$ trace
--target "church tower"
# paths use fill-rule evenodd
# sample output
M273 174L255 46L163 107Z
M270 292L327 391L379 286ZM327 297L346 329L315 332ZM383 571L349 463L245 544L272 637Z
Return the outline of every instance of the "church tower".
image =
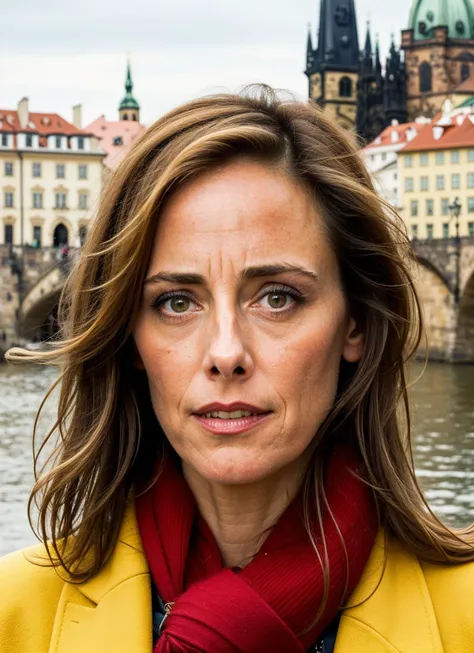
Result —
M373 53L370 24L368 24L364 50L360 61L359 76L357 87L357 113L356 126L357 132L361 139L368 142L373 141L386 126L384 108L384 82L378 41Z
M354 0L321 0L319 26L318 46L314 49L310 32L308 35L306 68L305 72L309 81L309 97L336 118L343 127L353 129L356 122L357 86L359 67L359 45Z
M127 120L139 122L140 118L140 107L133 95L133 84L131 74L130 61L127 64L127 71L125 87L126 93L119 106L119 120Z
M410 14L409 27L402 32L402 46L405 52L407 72L407 94L409 118L413 119L422 114L432 117L440 111L446 97L454 93L462 100L463 90L466 96L472 96L472 89L463 89L462 84L470 78L474 78L474 11L470 0L414 0Z
M397 49L392 34L392 40L389 55L386 60L384 90L384 107L387 125L390 125L395 120L400 124L406 123L408 118L407 109L407 79L405 62L401 51Z

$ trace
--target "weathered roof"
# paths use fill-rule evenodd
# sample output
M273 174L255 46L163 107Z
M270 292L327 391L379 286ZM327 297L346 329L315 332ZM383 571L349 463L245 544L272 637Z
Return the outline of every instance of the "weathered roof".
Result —
M474 12L472 7L471 0L414 0L410 14L409 23L409 28L414 30L414 36L415 40L421 40L433 38L433 31L435 27L444 26L448 28L448 36L452 39L470 39L474 38Z
M129 150L134 140L145 130L145 126L136 121L107 121L104 116L101 116L86 128L100 139L101 146L107 155L103 163L108 167L112 169L118 166ZM115 140L121 138L121 145Z

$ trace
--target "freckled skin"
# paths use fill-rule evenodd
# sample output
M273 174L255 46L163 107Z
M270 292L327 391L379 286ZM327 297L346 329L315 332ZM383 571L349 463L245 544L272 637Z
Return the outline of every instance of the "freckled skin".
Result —
M294 477L306 450L334 402L341 356L355 362L362 354L363 336L356 331L341 287L336 257L325 235L321 216L304 190L283 174L255 162L240 161L202 176L174 193L160 215L147 277L162 271L201 274L206 285L194 286L163 282L145 285L134 336L140 359L148 377L154 410L169 441L183 461L183 469L209 483L235 485L253 484L291 472ZM243 435L222 437L208 433L193 416L193 412L213 401L228 403L239 401L252 404L272 413L264 423ZM187 291L195 297L185 312L166 320L152 302L156 297L170 291ZM297 265L318 274L317 281L291 271L270 278L242 279L241 272L251 266L283 264ZM262 294L276 285L297 289L306 296L302 305L289 296L287 311L275 311Z

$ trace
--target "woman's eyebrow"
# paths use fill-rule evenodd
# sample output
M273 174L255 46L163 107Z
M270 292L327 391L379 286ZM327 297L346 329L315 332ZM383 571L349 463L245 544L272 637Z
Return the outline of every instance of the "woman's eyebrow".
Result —
M277 276L284 273L294 273L306 276L313 280L318 280L318 276L315 272L302 267L289 264L268 264L266 265L249 267L243 270L239 276L243 279L251 279ZM178 284L197 285L206 285L206 280L202 275L195 273L187 273L162 271L151 276L145 280L145 284L165 282Z

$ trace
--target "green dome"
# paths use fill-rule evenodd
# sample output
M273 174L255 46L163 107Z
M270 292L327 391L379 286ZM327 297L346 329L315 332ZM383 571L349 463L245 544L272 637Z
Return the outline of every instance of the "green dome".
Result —
M127 68L127 74L126 81L125 85L126 93L119 106L119 110L129 109L138 111L140 107L138 103L132 94L133 86L131 75L130 65L128 63Z
M119 110L130 109L139 110L139 107L140 108L138 103L133 96L133 95L127 93L120 103L119 108Z
M441 26L447 26L450 39L474 39L474 11L470 0L414 0L410 15L409 28L414 30L414 36L415 40L421 40L428 39L433 37L433 28Z

